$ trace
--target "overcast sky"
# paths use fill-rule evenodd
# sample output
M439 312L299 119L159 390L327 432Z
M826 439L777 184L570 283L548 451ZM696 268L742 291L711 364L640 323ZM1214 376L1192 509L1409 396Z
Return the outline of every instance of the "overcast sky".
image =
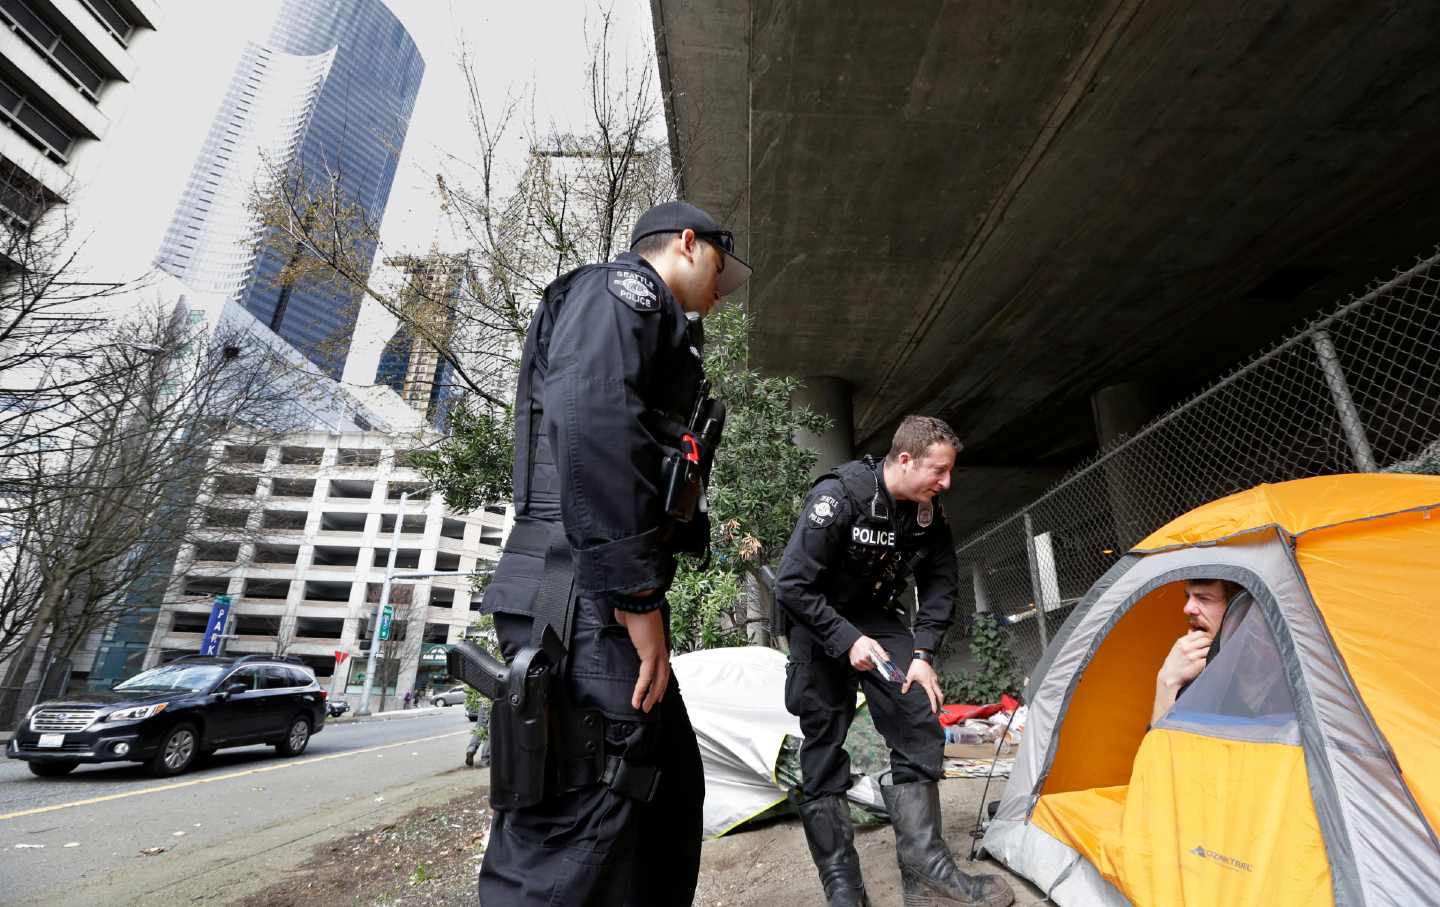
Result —
M83 259L94 278L127 280L148 270L246 40L264 40L280 0L166 0L161 27L134 50L139 69L121 113L69 207L85 244ZM433 178L446 154L473 159L466 90L457 64L460 41L467 42L477 60L487 104L498 108L508 92L533 90L538 123L583 124L587 103L583 69L586 58L586 20L596 25L596 5L580 0L384 0L411 34L427 64L380 235L386 249L425 252L436 239L443 244ZM395 323L371 308L362 312L348 382L373 380L375 358ZM652 37L647 0L614 0L617 42L637 54L646 52ZM523 164L524 146L518 133L508 148L512 167Z

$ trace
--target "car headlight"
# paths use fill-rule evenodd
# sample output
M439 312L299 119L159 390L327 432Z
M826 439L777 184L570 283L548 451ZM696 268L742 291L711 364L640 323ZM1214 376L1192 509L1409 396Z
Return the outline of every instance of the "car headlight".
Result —
M106 719L110 721L139 720L145 719L158 714L166 709L168 703L163 702L144 706L118 710L109 714Z

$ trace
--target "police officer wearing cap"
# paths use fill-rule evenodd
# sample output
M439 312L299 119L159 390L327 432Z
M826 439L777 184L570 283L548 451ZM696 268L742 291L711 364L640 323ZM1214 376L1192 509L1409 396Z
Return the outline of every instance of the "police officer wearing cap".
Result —
M554 581L553 551L563 551L571 605L559 684L565 706L604 726L601 760L570 759L536 804L510 810L498 803L479 879L479 898L485 907L533 905L674 905L691 903L699 870L704 779L696 739L669 663L667 590L672 580L680 534L666 510L664 466L675 451L674 425L683 425L705 397L700 319L748 278L751 269L734 254L733 237L705 212L681 201L649 209L634 226L630 249L608 263L583 266L549 285L531 323L522 357L515 404L514 527L485 596L483 610L494 613L502 654L513 660L541 620L546 583ZM496 735L495 766L510 742ZM603 765L598 777L576 766Z
M851 763L843 747L855 711L857 688L864 691L876 727L891 749L891 772L881 790L893 825L906 904L1001 907L1014 901L1008 886L996 876L971 876L960 872L942 838L938 783L943 774L943 733L936 716L942 701L933 655L951 621L958 569L951 534L937 495L949 487L951 470L962 443L942 420L912 415L904 419L883 462L870 458L841 465L816 480L786 548L777 579L777 599L791 621L785 700L787 709L799 718L804 738L800 752L802 779L797 801L806 837L829 905L868 905L846 801ZM900 594L913 580L919 604L911 627Z

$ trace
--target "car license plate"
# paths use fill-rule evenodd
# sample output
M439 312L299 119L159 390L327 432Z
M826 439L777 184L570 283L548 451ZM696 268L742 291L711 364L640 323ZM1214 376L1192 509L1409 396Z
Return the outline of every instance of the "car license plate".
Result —
M64 734L41 734L37 745L42 748L59 748L63 747L65 736Z

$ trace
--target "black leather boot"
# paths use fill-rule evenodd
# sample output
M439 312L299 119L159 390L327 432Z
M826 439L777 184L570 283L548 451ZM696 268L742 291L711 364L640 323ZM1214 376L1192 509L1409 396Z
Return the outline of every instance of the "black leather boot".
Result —
M798 804L806 839L819 874L829 907L869 907L869 899L865 891L858 857L853 844L854 832L845 798L840 795L830 795Z
M897 857L903 884L904 907L1006 907L1014 902L1013 892L1004 880L995 875L968 875L959 870L941 835L941 816L938 784L934 782L918 782L880 787L890 816L896 837Z

